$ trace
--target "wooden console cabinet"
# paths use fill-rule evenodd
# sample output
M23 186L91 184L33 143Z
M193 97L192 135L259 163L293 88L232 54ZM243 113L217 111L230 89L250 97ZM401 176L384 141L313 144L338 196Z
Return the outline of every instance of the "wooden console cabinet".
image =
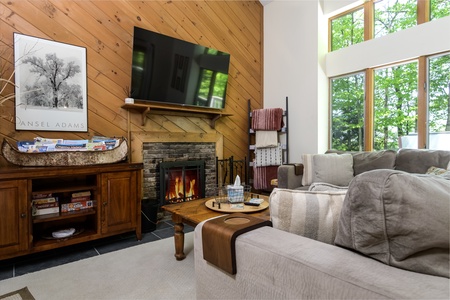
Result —
M141 239L141 196L142 164L118 163L105 165L54 167L12 167L0 168L0 260L13 257L75 244L135 230L138 241ZM94 207L82 210L70 212L62 212L37 216L32 215L32 200L39 194L50 194L58 196L59 204L70 202L71 194L82 191L91 191L91 200L94 200ZM76 233L72 236L60 239L52 238L52 231L75 227Z

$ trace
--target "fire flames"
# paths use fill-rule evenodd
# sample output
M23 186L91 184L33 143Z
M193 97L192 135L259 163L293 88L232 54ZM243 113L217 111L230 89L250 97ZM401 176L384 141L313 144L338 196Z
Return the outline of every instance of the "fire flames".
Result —
M174 203L193 200L197 198L196 185L196 180L194 179L190 180L186 179L187 183L185 188L183 181L181 177L176 177L175 179L168 189L167 188L166 198L165 200L171 202L169 203Z

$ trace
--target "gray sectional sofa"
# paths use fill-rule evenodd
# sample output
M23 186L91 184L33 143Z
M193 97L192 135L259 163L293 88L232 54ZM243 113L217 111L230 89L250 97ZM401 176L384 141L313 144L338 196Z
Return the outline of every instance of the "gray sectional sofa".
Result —
M236 240L236 275L231 275L203 260L202 222L195 229L195 270L197 299L435 299L450 299L449 260L450 179L446 170L450 162L450 151L412 150L403 149L397 152L389 152L352 154L353 175L347 187L328 190L309 191L284 188L275 188L270 197L270 213L273 227L262 227L240 235ZM333 179L339 172L328 178L319 172L322 167L318 164L312 180ZM326 163L339 170L342 166L338 158L325 157ZM335 180L346 182L348 174ZM348 155L344 159L348 162Z
M316 157L320 158L326 155L333 154L348 154L352 156L352 165L348 165L353 171L353 175L355 176L367 171L378 169L392 169L404 171L410 173L414 173L425 174L430 167L435 167L447 169L450 158L450 151L436 150L401 149L397 151L391 150L385 150L370 152L345 152L333 150L328 150L325 155L313 155L312 158ZM303 185L305 181L303 177L308 175L314 177L305 170L304 164L311 163L309 159L311 156L307 155L303 155L304 163L282 165L278 169L278 187L289 189L308 189L311 184ZM349 169L342 168L335 171L342 177L342 171ZM329 169L323 171L329 174Z

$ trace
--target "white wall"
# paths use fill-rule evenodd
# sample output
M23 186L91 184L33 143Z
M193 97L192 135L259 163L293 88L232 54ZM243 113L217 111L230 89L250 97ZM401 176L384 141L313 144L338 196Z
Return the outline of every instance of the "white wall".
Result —
M420 56L428 55L442 52L450 50L450 17L445 17L440 19L435 20L394 33L345 48L327 54L326 65L327 75L331 77L356 71L371 67L375 67L388 64L395 62L416 58Z
M323 36L318 35L319 27L319 0L307 1L287 1L275 0L264 5L264 107L284 107L284 97L289 96L289 116L290 162L299 162L302 153L314 153L326 151L326 136L324 136L323 129L328 127L327 120L328 110L322 108L319 114L319 98L326 103L327 99L327 82L324 69L325 65L324 56L319 59L319 41ZM325 47L324 42L320 41L321 46Z
M407 58L450 50L450 17L446 17L377 39L365 42L327 54L328 17L361 2L360 0L268 0L264 2L264 107L284 107L284 97L289 96L289 122L290 162L300 162L302 153L323 153L328 147L328 124L329 120L328 95L328 77L345 74Z

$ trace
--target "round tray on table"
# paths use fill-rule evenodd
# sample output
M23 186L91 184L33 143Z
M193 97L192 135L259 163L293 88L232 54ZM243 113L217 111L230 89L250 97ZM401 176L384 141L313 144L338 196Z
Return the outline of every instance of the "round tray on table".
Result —
M232 213L236 213L238 212L243 213L247 213L261 211L266 209L270 206L269 205L268 201L264 200L259 206L255 206L245 205L242 202L243 208L233 208L232 205L234 204L226 203L221 203L220 205L220 209L217 203L215 203L215 199L212 199L205 202L205 206L210 209L219 212ZM213 205L214 202L214 207Z

